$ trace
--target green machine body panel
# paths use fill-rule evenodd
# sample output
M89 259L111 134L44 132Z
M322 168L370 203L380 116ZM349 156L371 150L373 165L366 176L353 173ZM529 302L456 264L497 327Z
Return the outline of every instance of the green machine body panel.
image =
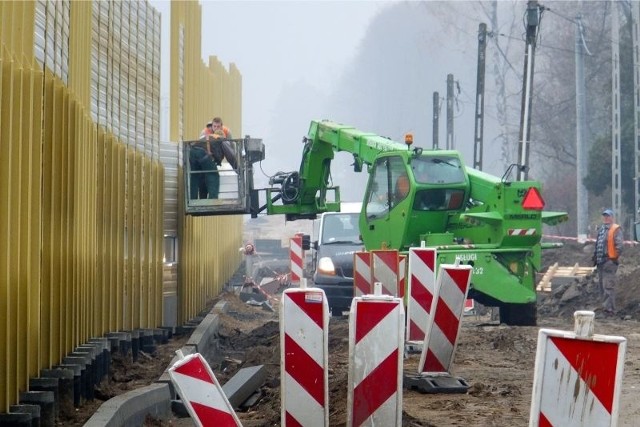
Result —
M567 214L562 212L544 212L540 183L536 181L510 181L465 166L459 152L451 150L425 150L329 121L312 121L304 145L299 171L281 175L274 181L282 187L268 189L267 214L286 214L288 219L314 218L316 214L340 209L339 187L329 187L330 165L335 152L345 151L353 155L355 172L368 171L369 180L364 194L359 226L366 249L396 249L405 253L412 247L437 247L439 263L462 263L472 265L473 271L470 295L484 305L505 307L505 322L515 324L532 324L531 317L521 319L515 314L533 308L533 323L535 323L535 274L540 269L542 244L542 223L556 224L567 219ZM328 202L327 195L334 192L332 201ZM544 244L545 248L555 246Z

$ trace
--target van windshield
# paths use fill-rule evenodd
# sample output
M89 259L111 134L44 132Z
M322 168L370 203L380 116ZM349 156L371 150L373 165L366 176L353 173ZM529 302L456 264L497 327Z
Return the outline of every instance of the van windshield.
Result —
M321 240L320 244L334 244L343 243L362 244L362 242L358 226L359 213L338 213L336 214L325 215L323 222L323 226Z

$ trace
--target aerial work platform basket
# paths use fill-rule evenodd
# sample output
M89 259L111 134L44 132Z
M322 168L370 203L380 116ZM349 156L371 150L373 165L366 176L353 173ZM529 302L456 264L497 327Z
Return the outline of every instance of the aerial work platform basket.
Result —
M185 213L193 216L243 214L251 214L253 209L258 205L258 194L253 188L253 164L265 159L265 149L262 140L247 136L243 138L212 142L216 144L220 144L222 148L223 158L214 170L208 169L202 170L190 155L195 146L202 145L203 141L182 141L183 159L183 172ZM218 194L209 194L204 180L212 178L218 181Z

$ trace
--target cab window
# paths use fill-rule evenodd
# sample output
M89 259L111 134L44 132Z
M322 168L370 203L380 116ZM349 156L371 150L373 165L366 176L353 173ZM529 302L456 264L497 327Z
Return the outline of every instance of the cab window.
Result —
M455 157L446 156L428 157L423 156L412 160L411 166L416 182L422 184L456 184L465 182L465 176L464 171L459 159Z
M367 201L365 209L368 220L383 217L392 209L408 196L410 187L409 186L410 181L402 158L398 156L381 158L374 164L374 168L370 177L365 200Z

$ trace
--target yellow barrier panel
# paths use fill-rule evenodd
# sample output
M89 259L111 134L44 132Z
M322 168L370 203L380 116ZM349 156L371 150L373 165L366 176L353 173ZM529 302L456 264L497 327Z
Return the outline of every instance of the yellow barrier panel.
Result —
M116 79L109 74L105 90L107 107L92 105L94 94L92 74L96 24L91 12L97 8L120 7L120 3L71 3L67 63L55 54L56 74L34 58L35 9L43 3L25 1L0 3L0 194L0 313L6 314L0 327L0 411L7 412L9 406L18 402L19 391L26 391L29 379L38 376L41 370L59 364L64 356L89 339L113 331L161 326L162 316L164 170L152 150L137 150L116 137L130 131L122 120L140 129L139 105L129 98L127 107L114 106L115 96L143 81L132 72L130 86L115 87ZM216 296L241 262L242 217L180 218L179 322L189 320L204 308L204 304ZM241 135L241 76L233 66L228 72L219 64L206 68L200 59L200 25L186 31L185 45L187 53L182 97L203 100L185 106L181 127L197 134L204 123L214 115L221 115L237 136ZM201 18L196 3L177 4L188 26ZM136 65L113 58L105 58L117 65L117 74ZM117 132L94 118L97 113L114 121L105 124L111 126L121 119ZM66 4L54 2L46 7L65 8ZM159 91L149 96L159 104ZM122 51L120 40L113 52ZM203 90L214 96L199 97Z

